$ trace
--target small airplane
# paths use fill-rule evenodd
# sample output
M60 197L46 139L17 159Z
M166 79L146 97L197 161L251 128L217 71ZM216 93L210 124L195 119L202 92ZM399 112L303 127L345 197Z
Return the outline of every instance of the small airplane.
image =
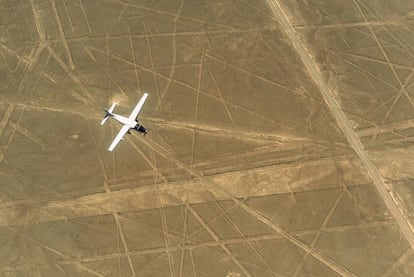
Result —
M136 131L144 134L144 137L147 133L147 129L138 122L137 117L143 106L148 96L148 93L144 93L143 95L133 110L129 117L126 117L113 113L116 103L113 103L111 107L108 110L104 109L106 113L102 121L101 120L101 125L104 125L109 118L112 117L119 122L123 124L123 126L117 135L108 149L111 152L123 138L126 133L130 134L130 130L132 129Z

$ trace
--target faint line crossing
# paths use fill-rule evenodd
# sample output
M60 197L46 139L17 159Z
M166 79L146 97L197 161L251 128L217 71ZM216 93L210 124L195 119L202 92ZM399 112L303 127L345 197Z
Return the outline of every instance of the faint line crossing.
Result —
M9 121L11 115L13 111L15 106L14 104L10 104L7 109L1 121L0 122L0 136L2 135L4 130L6 126Z
M171 78L166 75L150 69L117 56L113 54L109 55L116 60L123 62L137 68L143 72L147 72L156 76L161 77L165 80L173 82L191 90L192 91L197 92L197 88L191 85L176 79ZM235 108L243 111L247 113L251 114L268 122L276 123L275 121L265 116L259 114L249 109L226 100L225 101L227 104ZM199 91L201 95L202 94L219 101L224 101L220 97L209 93L205 91L200 89ZM103 54L107 55L108 54L96 48L92 47L88 48L84 47L85 51L92 50L97 52Z
M213 82L215 88L219 96L222 100L221 102L222 102L228 116L231 122L233 123L233 118L229 108L227 105L225 100L222 94L220 89L217 84L216 80L210 69L208 69L210 77Z
M220 239L216 233L211 229L201 217L190 205L186 204L187 209L188 209L199 222L212 237L213 237L214 241L218 242L221 240ZM231 259L239 268L246 276L252 276L251 274L244 266L234 255L229 249L226 245L222 244L220 246L222 249Z
M411 249L407 249L391 266L388 270L384 272L381 276L382 277L392 276L392 272L396 270L399 266L404 266L409 258L413 255L413 253Z
M332 217L341 200L344 195L345 190L342 190L338 195L335 201L327 215L324 220L319 230L311 243L311 248L314 248L316 244L319 240L326 228L328 223ZM307 253L304 257L299 265L293 275L293 277L300 276L298 275L302 273L303 267L305 266L307 259L308 261L309 254Z
M162 255L167 252L173 252L186 250L190 251L190 258L192 250L203 248L213 248L222 246L231 246L237 244L273 240L282 238L283 236L279 234L265 234L267 235L250 236L245 238L225 239L217 241L210 241L195 243L184 244L177 243L176 245L169 247L157 247L139 250L129 250L127 253L124 251L89 256L85 256L80 258L64 257L66 259L55 262L58 264L78 264L109 260L116 258L131 256L131 257L135 257L147 255L160 254ZM337 232L361 229L362 228L371 228L387 226L394 226L394 221L388 221L384 222L376 222L351 226L328 227L324 232ZM408 258L412 255L412 252L407 251L392 265L393 269L404 262ZM294 236L303 236L314 235L320 232L320 230L310 230L306 231L301 231L293 233ZM15 268L20 268L25 265L18 264ZM9 268L1 268L0 273L3 272ZM33 266L37 265L41 265L41 263L32 263ZM52 251L57 251L52 249L48 249ZM61 252L57 252L58 256ZM138 270L141 271L143 267Z
M414 234L407 220L392 198L386 187L386 185L376 166L370 161L366 152L365 151L363 146L349 122L326 83L323 78L316 65L312 59L310 54L305 47L300 41L293 27L284 13L278 1L274 0L268 0L269 5L279 23L292 43L292 45L300 57L313 80L317 84L326 103L336 120L338 124L348 141L360 159L363 165L368 172L373 182L391 214L396 220L402 232L412 248L414 249Z
M390 60L387 53L385 51L376 34L372 29L370 25L368 27L372 36L375 40L380 50L387 62L395 78L398 82L400 86L401 90L406 96L410 104L414 107L414 103L410 96L407 92L405 88L405 84L403 84L393 65ZM365 15L356 0L353 0L354 4L360 13L363 18L366 23L367 19Z
M132 276L136 276L135 269L131 258L129 249L127 245L125 235L118 217L118 213L114 211L113 216L113 217L116 223L119 233L122 243L124 247L124 251L128 261L132 274Z
M66 254L54 248L50 247L46 245L41 241L32 237L33 236L28 236L26 241L31 241L35 244L36 244L40 247L53 253L57 255L66 260L70 259L70 257ZM86 266L80 262L78 261L72 261L71 265L72 264L73 264L78 267L87 271L87 272L100 277L104 277L105 276L96 271ZM9 227L6 227L7 230L14 233L18 236L18 231ZM13 265L14 270L16 265ZM4 269L4 267L1 268Z
M219 209L220 213L220 217L216 217L220 219L222 215L226 221L227 222L237 231L241 238L242 239L246 239L245 243L247 244L260 260L266 267L267 268L262 268L265 270L271 272L275 274L279 274L275 272L274 271L271 266L266 259L260 252L257 248L257 246L253 245L249 240L248 242L247 238L240 229L234 222L229 215L229 211L225 211L216 201L215 206ZM232 210L234 206L235 207L238 205L234 205L229 209Z
M414 128L414 119L408 119L408 120L393 122L378 126L379 127L370 127L357 130L358 136L361 137L371 136L385 133L395 131L399 131Z
M404 24L404 21L391 20L389 21L377 21L357 22L344 23L336 24L312 25L294 25L294 28L299 29L314 29L335 28L353 28L357 27L378 26L400 26Z
M38 32L41 43L45 41L45 36L40 19L39 10L38 10L36 5L34 1L35 0L30 0L30 1L32 8L33 16L37 32Z
M128 246L126 242L125 234L121 225L118 212L114 211L113 210L112 215L113 217L117 227L119 237L121 240L122 244L124 248L124 252L128 262L132 275L132 276L136 276L135 268L133 264ZM105 193L110 193L111 191L107 181L108 177L105 171L104 161L103 163L102 157L99 151L99 148L94 135L89 119L87 119L87 121L90 133L94 143L100 163L103 176L104 176L104 181Z
M14 129L9 138L7 142L4 147L0 148L0 166L3 161L6 153L8 150L16 132L16 129ZM7 109L6 114L5 116L4 116L2 121L1 124L4 124L4 128L1 129L4 130L5 127L10 119L11 113L13 112L14 106L14 104L12 109L9 105L8 111ZM23 116L25 109L24 107L17 121L18 125L19 124ZM0 134L1 135L3 131L2 130Z
M10 126L23 135L37 144L42 147L43 150L47 149L46 148L46 142L40 137L29 130L25 128L19 124L10 121Z
M154 173L154 184L159 203L160 203L159 212L160 210L160 215L162 223L163 234L166 247L170 247L171 243L170 244L170 239L165 211L163 205L160 191L158 186L157 181L158 174ZM171 277L175 277L175 271L174 260L170 252L167 252L167 254L169 265L170 273ZM155 155L154 156L154 151L151 151L151 157L153 168L155 171L157 169ZM161 174L161 178L163 177Z
M63 45L67 53L68 63L69 61L69 67L73 70L75 67L73 61L72 55L65 36L62 24L61 23L59 15L57 10L56 5L54 0L50 0L54 16L57 23L61 39Z
M89 34L92 34L92 30L87 16L84 6L82 2L82 0L79 0L80 7L82 11L83 17L84 15L85 22L88 28Z
M162 156L173 162L178 166L191 174L200 181L203 186L207 187L232 200L237 205L251 215L257 220L267 225L275 231L283 236L287 240L315 258L336 272L344 276L355 276L354 274L339 264L323 255L317 251L311 248L287 232L278 225L259 212L233 196L233 194L212 180L206 178L196 170L185 164L171 155L169 152L154 142L150 142L140 137L138 137L141 142L158 153Z

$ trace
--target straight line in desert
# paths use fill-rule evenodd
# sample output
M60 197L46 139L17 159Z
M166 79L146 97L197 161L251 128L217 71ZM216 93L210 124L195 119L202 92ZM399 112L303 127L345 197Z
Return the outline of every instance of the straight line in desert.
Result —
M412 250L411 249L407 249L389 268L381 275L381 277L394 276L392 275L393 271L395 275L395 273L397 268L401 266L403 267L408 265L407 261L413 254Z
M15 106L15 104L9 104L9 105L3 117L0 122L0 136L1 136L6 127L6 126L8 123Z
M283 235L277 234L265 234L263 235L256 235L240 238L235 238L223 239L216 241L215 240L196 243L178 243L170 247L157 247L146 249L129 250L128 253L122 251L104 254L99 254L77 258L69 257L65 256L61 261L57 261L58 264L72 264L79 265L108 260L129 256L134 257L158 254L162 254L185 250L191 251L195 249L204 248L213 248L223 246L228 246L247 243L281 239ZM345 226L329 227L325 229L325 233L367 229L387 226L392 228L395 224L394 221L381 221L377 222L367 223ZM293 232L293 235L297 237L312 235L316 234L321 231L318 229L314 229L310 230ZM401 263L401 260L406 260L409 256L406 252L396 263L397 265ZM4 267L0 269L0 273L11 270L11 267ZM31 263L30 266L39 266L47 263L40 262L35 263ZM55 249L48 248L48 249L62 257L61 252L59 252ZM16 265L16 268L21 269L26 265ZM31 238L35 243L40 244L32 238Z
M92 102L96 101L94 99L89 92L87 88L82 82L78 75L77 75L75 71L71 70L62 60L56 53L50 45L49 44L46 48L50 54L74 82L75 83L76 83L84 95L83 96L87 98ZM85 103L89 102L82 99L78 99Z
M180 19L184 19L207 25L208 24L212 26L227 28L229 30L240 30L240 28L233 26L220 23L213 22L209 22L203 19L186 15L159 9L153 8L143 5L137 4L123 0L109 0L109 2L115 3L123 5L128 8L134 8L139 10L157 14L162 15L168 16L173 18L177 18L178 15Z
M162 78L165 80L173 82L191 90L192 92L197 93L197 88L191 85L179 80L172 78L171 77L161 73L132 62L121 57L117 56L111 53L109 56L114 59L137 68L142 71L150 73ZM276 124L276 122L272 119L257 113L253 111L248 108L241 106L226 100L225 102L229 105L245 112L251 114L268 122ZM200 89L199 92L204 95L210 98L223 102L224 101L220 97ZM106 55L109 55L104 52L99 49L92 47L84 47L84 49L92 50L99 53Z
M44 42L45 40L45 34L43 29L42 26L40 18L41 18L40 13L39 15L39 10L36 5L34 1L35 0L30 0L31 5L33 14L33 16L36 28L37 31L41 42Z
M129 253L130 253L129 248L126 242L125 233L120 223L118 214L115 212L114 214L113 212L113 217L116 223L119 235L121 239L123 247L124 247L124 252L127 258L130 269L132 273L132 276L136 277L135 268L133 262Z
M388 209L396 220L402 233L409 243L412 249L414 249L414 234L407 219L394 201L387 189L384 181L378 169L369 158L363 146L355 132L352 128L349 121L346 117L327 84L324 80L316 64L312 59L311 55L300 40L295 30L289 21L279 2L275 0L268 0L268 3L277 20L282 27L297 53L301 59L309 74L312 79L317 85L327 105L349 143L358 156L373 182Z
M218 126L213 124L192 122L191 121L167 120L161 118L141 116L143 119L152 124L160 126L163 128L194 131L206 133L212 136L230 138L228 139L236 138L243 141L271 142L276 144L285 145L289 143L310 143L323 144L329 141L319 140L315 140L310 138L295 136L288 134L275 133L260 131L255 132L247 130L243 128L229 128L225 126ZM73 109L67 110L46 106L38 106L33 103L12 102L0 101L0 104L11 104L37 110L44 110L54 112L64 113L76 115L88 119L100 119L103 117L98 113L90 113L86 114L83 112ZM340 147L346 146L340 142L329 142L329 145L335 145Z
M343 23L333 24L311 25L294 25L292 26L296 29L312 29L339 28L353 28L357 27L376 26L400 26L404 25L404 21L392 20L389 21L379 21L355 22Z
M286 142L309 141L304 137L296 137L285 135L278 133L270 133L249 131L244 129L240 129L216 126L212 124L208 124L188 121L171 121L173 120L168 121L158 118L145 118L150 122L161 126L166 128L181 129L185 129L217 134L217 136L223 136L231 138L240 138L252 140L264 141L268 141L279 143Z
M249 241L248 240L248 236L245 236L241 230L242 226L237 226L237 224L232 220L227 211L232 210L232 208L226 211L216 202L215 205L218 209L226 222L230 224L237 232L238 234L244 242L242 243L246 243L253 252L265 266L263 269L268 271L270 272L277 273L272 270L272 267L268 261L269 260L265 257L263 255L258 248L258 247L253 244ZM232 206L235 207L236 205Z
M57 10L56 5L54 0L50 0L53 12L57 25L61 39L63 45L66 51L70 69L72 69L72 71L75 67L73 62L72 55L65 36L62 24L61 23L59 15Z
M187 204L186 207L197 220L204 228L210 235L214 240L215 242L219 242L220 240L219 236L213 231L211 227L209 227L203 218L198 214L194 208ZM219 244L223 251L224 251L246 276L252 276L251 274L245 267L236 257L225 244Z
M223 35L230 34L228 35L239 34L244 34L248 33L255 34L259 32L263 33L262 35L266 37L269 36L264 32L269 31L279 31L271 26L270 28L265 26L266 27L260 28L234 29L235 30L218 30L196 31L188 31L170 32L166 32L142 34L133 34L129 35L121 34L114 34L110 36L110 39L116 40L117 39L130 39L128 38L137 39L141 39L146 37L151 38L175 37L187 37L198 36L219 35ZM66 40L70 42L89 41L96 40L94 41L102 40L106 39L107 35L83 35L79 36L72 36ZM56 40L50 39L49 42L56 42Z
M389 123L388 123L373 127L364 128L357 130L357 133L359 137L361 137L372 136L390 132L397 131L405 130L407 129L414 128L414 119L408 119L406 120L400 121Z
M20 133L40 146L44 151L46 148L46 144L47 144L44 139L43 139L31 131L27 129L21 125L10 121L10 126Z
M214 201L227 200L228 198L218 194L211 189L200 186L200 182L196 180L186 180L157 185L163 201L154 201L157 197L153 183L146 186L107 192L103 192L62 200L45 199L38 201L27 202L26 200L10 202L5 202L0 205L0 226L15 225L24 225L57 220L109 214L116 212L138 211L159 208L161 203L164 207L178 206L188 202L188 204L203 203ZM295 166L291 165L287 167L283 165L225 173L212 176L204 176L205 179L210 179L231 193L235 198L257 197L276 194L287 193L287 184L291 185L291 190L296 192L339 188L341 184L333 181L329 178L339 170L351 173L341 182L346 182L349 186L352 181L354 185L367 185L368 176L357 174L362 170L358 160L349 160L333 161L324 160L319 163L301 163ZM30 206L33 220L29 222L19 220L19 209L25 206ZM303 178L297 182L293 179L303 168L318 173L309 178ZM269 184L270 179L278 180L277 185ZM132 203L126 206L125 203Z
M3 146L0 152L0 165L1 165L8 150L12 142L14 137L17 130L15 129L14 128L7 142L4 147ZM25 109L23 108L18 119L17 118L17 123L19 124L22 118L25 111ZM10 113L9 114L7 110L6 113L7 114L3 117L7 117L7 121L11 120L10 119L10 115L13 111L13 109L12 108ZM4 121L4 118L3 119Z
M0 47L4 49L6 51L10 53L15 56L18 60L30 66L37 66L31 60L25 57L20 55L14 50L10 48L6 45L4 43L0 42ZM58 84L58 79L59 78L55 77L53 73L49 74L43 71L42 69L38 68L39 72L53 83L56 84Z
M29 241L48 251L53 253L61 258L65 260L70 259L70 256L62 251L53 247L51 247L47 245L42 241L31 236L30 236L26 238L26 243ZM85 270L87 272L100 277L104 277L103 275L78 261L75 261L71 264L73 264L81 269ZM16 234L16 236L21 235L17 233L19 229L18 228L14 228L6 227L5 229L11 232ZM2 267L3 271L4 269L8 270L10 268L6 268ZM29 265L37 265L35 264L29 263ZM15 264L13 267L14 267L15 270Z
M89 34L92 34L92 31L91 26L88 19L84 6L82 0L79 0L80 7L84 18L85 20L85 22L88 28Z
M249 206L235 196L235 192L230 190L217 182L215 179L207 178L195 169L182 162L161 146L152 141L147 141L140 137L139 140L149 148L158 153L158 154L174 163L178 166L192 175L197 179L200 184L200 188L208 189L213 194L217 194L218 197L226 198L234 202L240 208L248 213L257 220L266 225L277 233L281 234L285 239L305 252L308 253L321 262L339 274L345 276L355 276L354 274L333 260L314 249L312 249L285 230L280 226L255 209ZM228 181L225 183L234 183Z
M361 54L349 53L345 51L341 51L337 49L335 49L335 53L337 54L341 54L349 57L353 57L359 59L374 62L380 64L384 64L388 65L391 64L387 62L378 58L375 58L367 56ZM398 68L410 70L413 70L414 68L413 66L410 66L393 62L392 65Z

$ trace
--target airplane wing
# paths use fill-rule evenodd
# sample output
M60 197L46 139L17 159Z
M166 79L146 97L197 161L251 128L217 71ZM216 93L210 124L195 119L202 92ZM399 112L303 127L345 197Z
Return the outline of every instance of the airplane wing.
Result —
M124 125L119 132L108 149L110 151L112 151L117 145L123 137L128 131L130 127L128 125Z
M129 120L134 120L136 119L144 104L149 94L145 92L139 101L129 117Z

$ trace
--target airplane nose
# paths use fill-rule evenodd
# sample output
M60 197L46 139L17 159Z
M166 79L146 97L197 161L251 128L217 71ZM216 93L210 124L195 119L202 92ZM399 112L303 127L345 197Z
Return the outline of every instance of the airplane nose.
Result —
M135 128L136 130L145 134L147 133L147 129L143 126L141 125L137 125Z

